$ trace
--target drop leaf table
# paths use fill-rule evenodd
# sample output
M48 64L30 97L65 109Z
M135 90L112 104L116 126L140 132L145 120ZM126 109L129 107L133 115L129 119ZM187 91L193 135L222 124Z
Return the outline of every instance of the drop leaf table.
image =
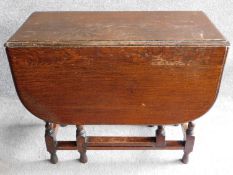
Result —
M57 163L58 159L56 154L56 150L77 150L80 154L80 162L87 162L86 150L184 150L182 162L187 164L189 155L193 148L195 138L193 134L194 125L193 120L201 116L209 110L216 99L229 44L223 36L210 21L204 13L199 11L155 11L153 12L34 12L14 35L5 44L6 50L18 96L25 107L33 114L46 122L45 129L45 138L47 149L51 155L51 163ZM85 136L84 125L104 125L158 125L153 137L147 137ZM56 134L60 125L77 125L76 141L56 141ZM164 125L182 125L184 136L183 140L165 140Z

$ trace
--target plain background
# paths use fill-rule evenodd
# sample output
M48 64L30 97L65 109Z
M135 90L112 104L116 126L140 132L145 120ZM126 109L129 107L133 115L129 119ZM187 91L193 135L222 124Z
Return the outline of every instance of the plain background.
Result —
M182 151L88 151L89 161L86 165L81 164L77 161L78 155L77 151L58 152L60 161L57 165L53 165L48 162L49 155L46 150L44 142L44 123L40 120L33 116L21 105L16 94L11 75L8 62L3 45L7 40L20 26L32 12L37 11L134 11L173 10L200 10L204 11L226 38L232 43L233 39L233 1L229 0L144 0L79 0L1 0L0 3L0 174L94 174L185 174L225 174L233 174L233 139L232 135L233 119L233 66L232 49L230 49L227 59L225 67L218 99L212 109L202 117L196 121L196 144L188 165L183 165L179 161L182 155ZM155 131L156 127L151 128L144 126L87 126L87 135L144 135L153 136ZM75 128L70 126L61 130L58 139L75 139ZM166 126L166 132L169 138L181 138L180 127Z

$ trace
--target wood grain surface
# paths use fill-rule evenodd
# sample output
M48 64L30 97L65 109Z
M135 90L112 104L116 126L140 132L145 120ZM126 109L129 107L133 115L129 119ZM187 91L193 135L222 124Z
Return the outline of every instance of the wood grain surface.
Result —
M80 154L80 162L87 163L86 150L94 150L185 150L181 161L188 164L189 156L193 149L195 138L193 134L194 123L190 122L201 116L209 110L216 100L229 44L223 36L210 21L203 12L194 11L190 12L185 11L173 12L159 11L161 12L37 12L32 14L22 26L5 44L13 78L19 98L25 107L34 115L46 121L45 140L51 163L58 163L56 150L77 150ZM86 136L83 125L96 124L159 125L155 133L156 137L124 137ZM76 125L76 141L57 141L56 136L58 125ZM182 124L184 132L184 140L166 140L165 135L164 125L177 124Z
M226 53L226 47L82 47L78 48L8 48L7 51L14 79L18 94L22 102L28 110L38 117L45 120L63 124L171 124L182 123L196 119L206 112L213 104L217 95Z
M97 46L134 45L200 45L226 45L227 43L225 39L203 12L197 11L163 11L145 12L34 12L17 32L10 38L6 44L9 47L45 47L68 46L77 47L85 45L86 46Z
M213 104L217 96L226 55L229 44L222 35L210 21L203 12L196 11L190 12L185 11L171 12L162 11L158 12L39 12L33 13L17 32L5 44L17 92L24 106L35 115L44 120L61 124L177 124L193 120L204 114Z

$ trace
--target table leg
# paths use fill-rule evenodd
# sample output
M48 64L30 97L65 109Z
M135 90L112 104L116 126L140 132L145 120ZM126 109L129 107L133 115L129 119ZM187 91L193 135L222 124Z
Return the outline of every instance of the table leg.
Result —
M162 125L158 125L158 127L156 131L156 144L155 142L156 146L161 147L162 147L166 145L165 136L165 131L163 126Z
M78 152L80 153L80 162L85 163L86 163L88 159L87 160L86 149L86 138L85 131L82 125L77 125L76 128L77 128L76 133L76 140Z
M194 146L195 137L193 135L194 126L195 126L193 122L189 122L188 125L188 127L185 132L185 142L184 153L181 161L185 164L187 164L189 160L189 155L192 151Z
M56 152L57 141L56 140L56 135L58 127L58 125L53 123L47 122L46 121L45 130L45 139L47 150L50 154L51 155L50 160L51 163L56 164L58 162L58 158Z
M184 140L171 140L165 141L165 133L164 126L159 125L156 131L156 137L126 137L94 136L90 136L86 137L84 129L82 125L76 125L77 130L76 131L76 141L57 141L56 136L58 128L60 125L49 122L46 122L45 129L45 138L47 150L51 155L50 161L54 164L58 163L58 158L56 154L56 150L77 150L80 154L80 162L84 163L88 162L86 152L88 150L184 150L184 154L181 161L186 164L188 161L189 155L193 149L195 137L193 135L194 124L191 122L182 124L183 129L184 133Z

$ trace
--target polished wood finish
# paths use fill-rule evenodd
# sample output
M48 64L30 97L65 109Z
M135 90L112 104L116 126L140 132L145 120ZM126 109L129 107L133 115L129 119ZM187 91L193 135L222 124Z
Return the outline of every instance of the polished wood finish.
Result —
M80 162L87 163L86 150L97 150L162 149L181 149L185 151L181 162L187 163L190 152L192 152L195 138L192 133L194 126L192 122L209 110L216 100L229 44L223 36L210 21L203 12L193 11L167 12L39 12L33 13L17 32L6 42L5 46L18 96L23 104L31 113L47 122L46 127L45 138L48 151L51 155L51 162L56 164L58 160L56 150L77 150L80 154ZM159 125L153 137L101 137L85 136L83 125L108 124ZM70 125L77 125L76 141L56 141L56 132L59 125ZM184 134L184 140L170 141L165 139L164 125L183 124Z
M8 56L18 94L25 107L36 116L44 120L62 124L176 124L191 121L203 115L213 104L216 98L227 51L228 42L224 38L202 12L66 12L38 12L32 14L15 35L10 38L6 44Z
M184 123L196 119L205 113L214 104L219 87L226 51L226 47L180 47L97 47L67 48L10 48L7 50L18 94L24 106L36 116L42 119L61 124L169 124Z

